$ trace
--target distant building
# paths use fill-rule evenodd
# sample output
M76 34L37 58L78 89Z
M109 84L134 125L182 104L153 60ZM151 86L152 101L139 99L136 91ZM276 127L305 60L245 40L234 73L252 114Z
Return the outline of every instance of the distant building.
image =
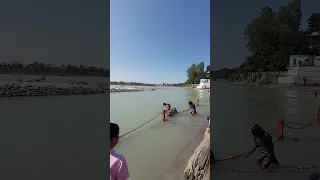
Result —
M282 74L282 76L278 78L279 83L284 84L305 84L305 83L309 84L320 83L320 57L318 56L306 55L291 55L287 71L286 73Z

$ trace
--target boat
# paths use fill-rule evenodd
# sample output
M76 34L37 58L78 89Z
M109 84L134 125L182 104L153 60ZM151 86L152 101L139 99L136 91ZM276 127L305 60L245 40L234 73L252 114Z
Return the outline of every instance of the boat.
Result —
M210 79L200 79L200 84L199 84L195 87L198 89L210 89Z

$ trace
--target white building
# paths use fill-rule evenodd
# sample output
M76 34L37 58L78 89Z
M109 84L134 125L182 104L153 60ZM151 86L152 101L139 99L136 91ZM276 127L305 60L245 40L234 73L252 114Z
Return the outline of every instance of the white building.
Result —
M278 82L282 84L296 84L294 83L301 84L305 83L310 84L319 83L320 85L320 57L309 55L291 55L290 58L289 66L288 67L288 71L278 78Z

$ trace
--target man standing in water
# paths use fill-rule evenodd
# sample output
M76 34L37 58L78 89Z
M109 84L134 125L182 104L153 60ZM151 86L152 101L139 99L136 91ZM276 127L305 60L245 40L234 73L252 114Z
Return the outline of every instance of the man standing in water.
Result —
M274 164L279 165L279 164L275 155L274 150L274 145L272 141L272 137L258 125L256 123L251 129L251 131L254 137L255 146L253 150L247 155L244 157L247 158L257 149L259 149L260 153L261 156L259 157L257 161L260 166L264 169L266 169L272 164L270 163Z
M116 146L119 140L119 133L120 129L118 125L114 123L110 123L110 180L125 180L129 178L129 173L127 164L125 159L123 155L117 154L113 148Z

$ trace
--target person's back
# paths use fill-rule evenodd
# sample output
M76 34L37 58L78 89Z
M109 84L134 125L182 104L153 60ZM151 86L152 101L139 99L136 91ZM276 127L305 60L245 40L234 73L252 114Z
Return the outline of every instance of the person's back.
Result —
M127 164L125 159L124 156L121 155L116 153L116 152L113 148L115 147L119 140L119 127L117 124L111 123L110 124L110 180L125 180L129 177L129 173Z
M129 174L126 161L124 157L124 156L121 155L116 153L114 149L110 149L110 180L126 180L129 176Z

